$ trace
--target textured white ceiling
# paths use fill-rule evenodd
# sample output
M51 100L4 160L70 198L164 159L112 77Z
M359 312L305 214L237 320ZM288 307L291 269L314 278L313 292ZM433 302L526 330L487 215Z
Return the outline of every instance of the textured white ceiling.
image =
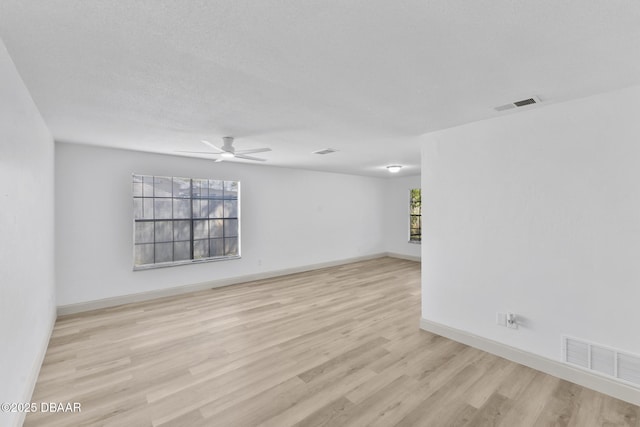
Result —
M385 164L406 164L403 174L419 172L419 136L427 132L512 112L495 113L493 107L537 94L545 103L559 102L640 83L640 1L475 0L395 1L382 0L228 1L161 0L0 0L0 35L56 140L175 154L175 150L202 150L201 138L217 143L220 136L235 135L237 149L269 146L275 151L263 154L270 164L386 177ZM311 155L312 151L330 147L340 151L326 156Z

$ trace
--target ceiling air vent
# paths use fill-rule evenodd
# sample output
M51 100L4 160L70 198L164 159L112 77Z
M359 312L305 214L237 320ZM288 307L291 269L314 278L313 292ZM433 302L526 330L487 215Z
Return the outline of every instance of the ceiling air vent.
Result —
M514 101L514 105L517 107L520 107L532 104L535 104L536 102L533 98L529 98L527 99L515 102Z
M502 111L516 108L539 103L541 102L539 98L535 96L529 98L511 103L499 106L494 108L496 111Z
M640 388L640 356L635 355L616 349L574 338L563 336L563 362L613 378L626 383Z
M327 148L323 149L312 152L312 154L326 155L327 154L333 153L338 151L338 150L330 148Z

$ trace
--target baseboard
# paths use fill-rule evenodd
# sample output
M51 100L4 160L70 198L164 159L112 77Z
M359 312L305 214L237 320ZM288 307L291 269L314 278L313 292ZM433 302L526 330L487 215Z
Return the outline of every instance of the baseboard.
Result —
M604 377L573 367L564 363L525 351L476 335L422 318L420 322L421 329L434 333L493 354L551 375L636 405L640 405L640 390Z
M21 402L32 402L32 398L39 375L48 347L52 335L56 320L55 310L53 313L48 333L45 336L39 352L36 357L26 381L28 387L27 388L24 396ZM19 412L15 420L16 422L15 426L18 427L23 425L26 417L27 412Z
M379 258L387 256L387 253L378 253L370 255L357 257L290 268L260 273L238 276L231 278L217 280L150 291L72 304L66 305L58 306L57 311L58 316L69 315L104 308L112 307L130 303L140 302L158 298L172 296L236 284L266 279L330 267Z
M417 262L421 262L421 257L419 256L414 256L397 253L391 252L386 252L386 256L394 258L403 259Z

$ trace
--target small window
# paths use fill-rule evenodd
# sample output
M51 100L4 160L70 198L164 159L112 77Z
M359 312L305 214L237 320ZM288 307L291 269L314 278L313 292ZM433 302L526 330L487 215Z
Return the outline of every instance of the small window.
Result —
M240 235L239 182L234 181L139 175L133 174L134 227L134 269L169 266L202 261L236 258L240 257Z
M410 189L410 228L409 233L410 237L409 242L417 243L421 243L421 189L417 188L418 189Z

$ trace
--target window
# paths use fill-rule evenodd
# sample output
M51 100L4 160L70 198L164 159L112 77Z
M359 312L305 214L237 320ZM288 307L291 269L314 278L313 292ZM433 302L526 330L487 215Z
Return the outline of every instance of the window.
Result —
M240 254L239 197L240 182L203 179L139 175L133 174L134 225L134 269L165 266L190 263L198 261L238 258Z
M421 241L421 189L410 189L410 235L409 242L420 243Z

